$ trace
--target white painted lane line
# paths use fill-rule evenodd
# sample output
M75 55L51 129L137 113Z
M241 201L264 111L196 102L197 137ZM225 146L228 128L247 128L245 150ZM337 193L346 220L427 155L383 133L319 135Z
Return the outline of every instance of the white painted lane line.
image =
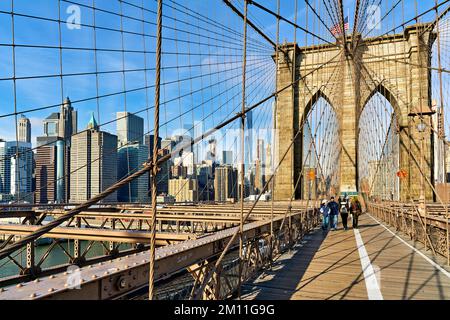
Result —
M353 229L354 231L357 246L361 264L364 276L366 287L369 300L383 300L383 297L379 287L378 281L373 267L364 245L362 238L358 229Z
M393 235L399 240L423 258L428 262L434 267L441 272L447 277L450 278L450 273L443 268L428 257L419 250L408 243L393 232L383 224L371 215L367 213L369 217L370 217L384 228Z

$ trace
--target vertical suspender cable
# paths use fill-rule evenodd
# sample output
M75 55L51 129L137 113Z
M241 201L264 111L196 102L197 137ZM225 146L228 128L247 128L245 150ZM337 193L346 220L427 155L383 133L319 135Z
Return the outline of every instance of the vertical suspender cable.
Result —
M296 61L297 49L296 51L297 45L297 29L294 25L294 33L292 67L292 82L295 82L296 78ZM289 212L289 226L288 230L290 231L288 233L289 249L292 244L292 236L291 231L292 225L291 212ZM296 88L295 84L292 87L292 106L295 111ZM291 202L295 199L297 186L298 186L298 182L300 178L300 175L295 185L291 191ZM294 15L294 23L297 24L298 6L298 0L295 0L295 4L294 8L295 12ZM295 153L292 158L291 165L291 176L294 177L294 173ZM296 125L293 119L293 127L295 128ZM289 211L291 211L291 204L289 206ZM295 146L295 141L294 144Z
M239 264L239 273L238 296L240 299L241 291L242 272L243 266L243 234L244 212L244 199L245 179L244 175L245 165L245 154L244 142L245 138L244 134L245 126L246 82L246 74L247 46L247 24L248 4L247 0L244 0L244 14L243 37L243 50L242 73L242 101L241 132L241 154L240 177L241 188L240 191L240 230L239 255L240 259Z
M149 283L149 300L153 300L154 296L154 280L155 258L156 227L157 202L156 204L157 196L157 182L156 178L158 171L158 147L159 125L160 88L161 66L162 18L162 0L158 0L157 21L156 55L155 76L155 99L154 122L154 139L152 163L152 168L151 172L152 176L152 183L151 187L152 197L151 203L152 207L152 215L150 247Z
M441 37L440 32L438 8L437 7L439 1L435 0L436 9L436 20L437 48L437 52L439 83L440 107L441 117L444 117L444 107L442 70L441 51ZM449 225L448 204L447 200L444 206L445 210L446 228L446 243L447 265L450 265L450 254L449 231ZM447 195L447 181L446 174L447 176L446 159L447 148L444 144L443 152L443 156L444 162L438 164L443 166L444 178L443 182L444 186L445 195ZM439 141L439 145L445 141L445 127L441 129L443 131L442 135L439 135L439 140L443 139L443 142Z
M274 236L273 227L273 215L274 217L273 211L274 203L275 187L275 183L276 175L272 179L272 183L271 187L272 191L271 200L271 211L270 215L271 219L270 232L270 243L271 241L270 250L270 262L272 267L273 255ZM275 58L276 62L275 81L276 87L278 84L279 58L279 37L280 15L280 0L277 0L277 21L276 44L276 54ZM278 95L275 95L275 110L274 115L276 118L277 114ZM276 142L277 139L275 137L274 142L273 150L275 150Z

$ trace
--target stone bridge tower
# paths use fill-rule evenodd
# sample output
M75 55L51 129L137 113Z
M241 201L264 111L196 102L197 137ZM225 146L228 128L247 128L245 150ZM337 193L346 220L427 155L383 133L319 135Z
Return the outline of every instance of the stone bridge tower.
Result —
M400 184L400 198L404 201L411 198L417 200L421 194L420 173L422 167L426 178L424 195L428 199L432 199L433 193L429 183L433 183L433 159L432 154L433 136L430 129L425 133L418 133L417 126L420 122L421 115L431 127L431 75L429 67L431 63L431 46L434 41L434 35L428 23L408 26L402 34L388 35L382 37L362 39L347 37L347 51L342 46L327 44L300 48L295 44L284 44L279 57L279 64L277 90L292 84L292 72L295 68L296 77L302 79L292 89L288 89L279 94L277 103L275 125L277 133L274 164L278 161L286 151L295 134L300 130L308 112L317 100L322 97L328 101L335 111L340 124L340 154L339 183L336 192L360 191L358 183L358 129L359 118L363 109L374 94L380 93L389 101L394 110L400 143L399 152L399 167L407 171L408 175ZM296 181L302 169L302 134L300 134L276 174L274 198L278 200L286 200L290 198ZM301 190L297 190L296 198L302 198ZM419 166L422 158L425 165ZM294 54L296 65L293 69Z

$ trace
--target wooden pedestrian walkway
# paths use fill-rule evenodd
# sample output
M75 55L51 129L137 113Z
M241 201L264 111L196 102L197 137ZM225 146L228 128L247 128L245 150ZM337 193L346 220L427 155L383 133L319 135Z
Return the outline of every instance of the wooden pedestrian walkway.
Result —
M379 223L367 213L360 217L360 227L356 230L351 229L344 231L341 225L338 231L331 231L324 235L320 229L309 235L289 253L282 255L274 264L272 270L268 270L256 278L243 285L242 298L263 300L312 299L324 300L333 299L394 299L399 300L422 299L450 299L450 269L445 267L445 258L434 257L419 244L411 242L401 235Z

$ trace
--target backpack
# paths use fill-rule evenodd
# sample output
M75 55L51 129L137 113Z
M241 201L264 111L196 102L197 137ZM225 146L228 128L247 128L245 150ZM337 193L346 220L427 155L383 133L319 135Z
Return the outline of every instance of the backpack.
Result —
M352 202L351 208L353 212L357 213L361 212L361 206L359 202L354 202L353 204Z
M328 217L328 216L330 212L330 208L326 206L324 206L320 208L320 212L324 217Z

